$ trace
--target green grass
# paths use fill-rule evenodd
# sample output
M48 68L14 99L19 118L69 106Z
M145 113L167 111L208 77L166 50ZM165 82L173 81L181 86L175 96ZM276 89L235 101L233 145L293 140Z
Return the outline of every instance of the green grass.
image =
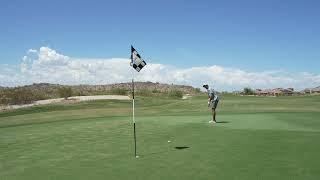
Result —
M133 142L131 116L131 101L93 101L76 104L41 106L0 113L0 179L10 180L15 179L64 179L69 180L106 179L110 180L131 179L160 179L195 179L199 180L218 179L239 179L250 180L263 179L284 180L288 179L315 180L320 179L320 168L319 164L320 154L320 96L298 97L256 97L224 96L220 102L218 112L218 121L222 122L215 125L209 124L210 116L205 96L199 96L184 100L156 97L137 97L136 105L138 149L139 159L133 158ZM191 148L180 150L174 149L178 146L186 146Z

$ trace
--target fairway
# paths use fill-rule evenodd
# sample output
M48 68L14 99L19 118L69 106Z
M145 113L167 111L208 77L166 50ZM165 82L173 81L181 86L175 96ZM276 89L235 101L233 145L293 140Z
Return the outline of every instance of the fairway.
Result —
M320 179L320 142L320 96L288 97L258 97L222 96L218 106L217 125L209 124L210 112L207 107L207 96L196 96L189 99L172 99L165 97L136 97L137 144L138 160L134 155L131 101L106 100L83 102L77 104L41 106L0 113L0 179L8 180L21 179L27 180L44 179L74 180L101 179L115 180L128 179L148 179L153 180L174 179L189 180L228 179L274 179L284 180L288 179L315 180ZM186 147L179 150L175 147Z

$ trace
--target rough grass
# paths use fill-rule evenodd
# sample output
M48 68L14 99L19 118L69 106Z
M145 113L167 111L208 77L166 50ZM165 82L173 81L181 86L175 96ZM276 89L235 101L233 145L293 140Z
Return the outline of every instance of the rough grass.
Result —
M218 119L219 123L214 126L208 123L210 116L207 106L205 96L198 96L190 99L182 100L158 97L137 97L136 105L138 149L139 159L133 158L133 146L131 116L131 102L111 100L86 102L75 104L42 106L16 110L11 112L0 113L0 179L109 179L223 179L320 179L319 153L320 149L320 96L306 97L246 97L224 96L220 102L218 112ZM181 150L174 149L176 146L189 147Z

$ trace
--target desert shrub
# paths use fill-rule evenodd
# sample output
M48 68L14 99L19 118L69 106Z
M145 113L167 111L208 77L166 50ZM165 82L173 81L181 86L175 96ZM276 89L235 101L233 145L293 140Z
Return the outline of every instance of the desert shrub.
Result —
M155 87L152 91L152 93L161 93L161 91L156 88Z
M42 91L32 91L32 98L34 101L39 100L49 99L50 97L46 92Z
M9 95L9 91L7 90L0 90L0 104L5 105L9 104L11 99Z
M72 96L72 89L69 87L63 87L59 88L58 92L60 97L66 99L67 99L67 98Z
M9 104L29 104L33 102L34 100L34 95L32 91L30 89L16 88L17 89L13 89L9 90L8 96L10 100Z
M147 96L152 96L153 95L151 90L147 89L142 89L138 90L136 93L135 91L136 95Z
M182 98L183 96L183 92L179 90L175 89L173 89L168 92L169 97Z
M201 92L200 88L195 88L195 92L197 93L201 93Z
M0 94L0 104L7 105L12 104L10 105L17 104L29 104L33 102L39 98L43 98L43 95L37 95L36 92L32 91L33 90L17 87L19 88L9 88L1 91Z
M127 95L128 94L128 90L124 88L112 88L110 91L111 94L118 95Z

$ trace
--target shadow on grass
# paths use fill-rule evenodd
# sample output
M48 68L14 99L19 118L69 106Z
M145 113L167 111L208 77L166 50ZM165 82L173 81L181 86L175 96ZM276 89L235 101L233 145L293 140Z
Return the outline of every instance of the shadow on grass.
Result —
M185 146L176 146L175 149L181 150L190 148L191 147Z
M228 121L218 121L215 123L221 123L222 124L227 123L231 123Z
M144 153L138 156L143 157L155 155L163 154L168 153L172 151L178 150L182 150L190 148L189 146L178 146L174 147L174 149L170 149L172 148L165 150L156 152Z

